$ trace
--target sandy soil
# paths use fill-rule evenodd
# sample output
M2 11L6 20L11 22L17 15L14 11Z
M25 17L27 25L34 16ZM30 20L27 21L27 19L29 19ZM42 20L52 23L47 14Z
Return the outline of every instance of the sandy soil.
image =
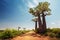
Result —
M34 33L36 32L30 31L32 32L29 32L21 36L18 36L10 40L52 40L52 39L49 38L51 37L46 36L42 36L38 34ZM56 39L53 39L53 40L54 40Z

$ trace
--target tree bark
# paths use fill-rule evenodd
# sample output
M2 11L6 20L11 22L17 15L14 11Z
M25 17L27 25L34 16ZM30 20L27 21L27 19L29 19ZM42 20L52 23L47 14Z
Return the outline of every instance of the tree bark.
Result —
M42 11L42 17L43 23L42 27L43 25L43 32L47 31L46 30L46 22L44 13Z
M37 30L37 21L35 21L35 30Z
M42 31L42 26L40 14L38 12L38 20L39 32L40 34Z

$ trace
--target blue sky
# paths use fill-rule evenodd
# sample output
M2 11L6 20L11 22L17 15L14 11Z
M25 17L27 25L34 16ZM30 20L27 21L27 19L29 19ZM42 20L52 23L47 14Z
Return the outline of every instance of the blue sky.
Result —
M32 6L32 8L38 5L39 2L43 2L46 1L50 3L51 13L53 15L47 16L46 17L47 27L52 28L58 27L59 29L60 25L60 7L59 3L60 5L60 0L0 0L0 29L13 28L17 29L18 26L22 27L20 28L25 28L30 29L34 28L34 22L30 21L33 20L31 19L35 17L33 16L27 11L29 11L29 7L30 9Z

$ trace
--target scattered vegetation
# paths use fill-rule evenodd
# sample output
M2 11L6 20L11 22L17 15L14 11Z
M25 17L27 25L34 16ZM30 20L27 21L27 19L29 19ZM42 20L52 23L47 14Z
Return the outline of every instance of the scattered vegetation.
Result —
M53 37L60 38L60 28L52 28L51 30L49 27L43 35ZM38 30L34 31L37 32L38 32Z
M26 34L24 33L29 32L29 30L18 30L20 31L16 30L12 29L13 30L7 29L2 32L0 32L0 39L6 39L15 37L19 35Z
M55 28L51 29L47 29L46 33L45 34L51 37L55 37L60 38L60 28Z

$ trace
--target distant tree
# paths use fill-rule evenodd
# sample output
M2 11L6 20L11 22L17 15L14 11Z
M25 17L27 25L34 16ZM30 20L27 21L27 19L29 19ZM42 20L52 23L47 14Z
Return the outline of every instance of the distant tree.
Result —
M26 28L23 28L23 30L26 30Z
M37 22L38 18L35 18L31 20L35 22L35 30L37 30Z
M19 29L22 27L18 27L18 32L19 30Z

